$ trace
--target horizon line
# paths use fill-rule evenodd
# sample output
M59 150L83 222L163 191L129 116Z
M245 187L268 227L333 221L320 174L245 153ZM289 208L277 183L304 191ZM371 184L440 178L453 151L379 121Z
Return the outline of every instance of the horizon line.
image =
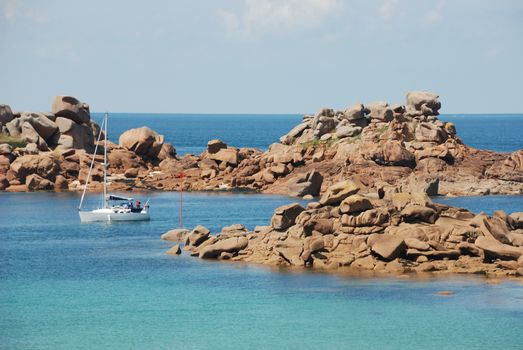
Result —
M290 115L297 116L312 115L316 114L308 112L302 113L298 112L294 113L279 113L275 112L271 113L243 112L235 112L231 113L225 112L162 112L132 112L121 111L117 112L107 112L114 114L154 114L159 115L157 114L174 115L172 114L181 115L223 115L238 116L267 115L267 116L271 115L275 116L280 115ZM447 116L450 115L480 115L484 116L493 115L523 115L523 112L464 112L450 112L448 113L440 113L439 115ZM103 114L108 111L101 112L95 111L89 113L94 114Z

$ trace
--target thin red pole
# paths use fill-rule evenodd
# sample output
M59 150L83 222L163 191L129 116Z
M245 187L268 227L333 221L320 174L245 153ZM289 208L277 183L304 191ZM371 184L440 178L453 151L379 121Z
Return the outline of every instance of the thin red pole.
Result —
M179 216L180 220L180 229L184 228L183 227L183 213L182 209L183 203L183 181L184 175L182 171L179 175L180 179L180 206L179 208L180 212Z

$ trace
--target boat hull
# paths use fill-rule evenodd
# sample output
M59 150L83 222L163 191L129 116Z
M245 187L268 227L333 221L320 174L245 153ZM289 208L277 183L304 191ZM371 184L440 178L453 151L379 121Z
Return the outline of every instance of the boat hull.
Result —
M100 210L88 211L79 211L79 214L81 222L100 222L123 221L146 221L150 220L150 216L149 211L135 212L116 212L112 210L108 209L98 209Z

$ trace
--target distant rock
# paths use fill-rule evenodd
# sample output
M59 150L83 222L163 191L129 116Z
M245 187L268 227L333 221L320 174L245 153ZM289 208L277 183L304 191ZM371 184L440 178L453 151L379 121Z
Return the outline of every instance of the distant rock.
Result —
M81 102L74 97L70 96L56 96L53 101L51 109L52 113L58 117L61 117L69 119L79 124L85 124L89 125L90 120L90 116L89 105L85 103Z
M18 157L11 163L10 170L16 178L25 184L26 177L33 174L39 175L41 177L53 181L60 170L60 166L57 157L49 153L42 153L35 155L27 155Z
M329 187L320 200L320 205L333 205L338 204L345 198L358 192L360 188L356 183L350 180L339 182Z
M246 248L248 244L248 239L243 236L238 237L232 237L223 239L216 242L208 245L199 250L199 258L206 259L215 259L224 253L235 253L241 250Z
M323 181L323 177L318 171L313 171L304 174L300 174L290 179L287 185L288 189L288 195L296 197L302 197L308 195L314 196L318 196L320 192L321 186Z
M273 216L271 220L271 225L274 229L279 230L284 230L288 228L293 225L294 225L296 218L299 214L305 210L302 206L297 203L293 203L288 205L282 206L276 209Z
M365 106L365 112L371 120L376 120L386 122L393 120L393 111L389 107L388 102L380 101L370 103Z
M403 239L399 237L390 235L383 234L372 236L375 238L371 244L371 250L385 260L388 261L392 260L401 256L406 252L406 247L405 243Z
M166 250L166 254L171 255L180 255L182 252L179 244L176 244L167 251Z
M344 113L344 118L345 118L350 121L358 120L364 118L365 116L365 112L364 114L365 109L364 105L360 103L358 103L346 109Z
M410 92L406 94L407 106L407 112L411 114L418 115L438 115L438 112L441 107L441 104L438 99L440 97L436 94L428 92Z
M13 114L11 109L9 105L1 104L0 105L0 127L8 123L14 119Z
M87 125L83 124L79 124L68 118L60 117L56 117L56 123L60 132L60 136L58 140L58 145L65 149L83 149L90 153L94 151L94 137L91 128Z
M210 159L223 163L234 166L234 167L238 165L239 158L238 157L238 150L235 148L223 148L221 149L215 153L210 153L208 156Z
M161 239L164 240L172 241L177 242L184 242L187 236L190 232L189 230L185 229L173 229L161 235Z
M210 140L207 145L207 152L211 154L213 154L217 153L222 149L226 149L227 147L227 145L223 142L220 140L214 139L216 140Z
M120 136L119 141L120 146L139 155L151 158L157 158L162 148L165 138L147 127L140 127L142 128L131 129L126 131Z
M336 129L336 133L337 138L342 139L342 138L351 137L355 136L361 133L362 129L361 127L357 126L346 125Z
M54 183L36 174L32 174L28 176L27 175L25 184L26 184L29 191L49 190L53 190L54 188Z

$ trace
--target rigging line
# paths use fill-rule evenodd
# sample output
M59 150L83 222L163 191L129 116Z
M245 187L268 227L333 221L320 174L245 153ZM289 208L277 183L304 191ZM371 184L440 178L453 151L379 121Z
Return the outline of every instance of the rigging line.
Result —
M100 127L100 131L97 140L93 156L89 170L84 187L80 203L78 209L79 210L81 210L85 195L87 188L88 182L90 178L98 148L99 142L100 142L102 133L104 129L105 120L105 116Z

